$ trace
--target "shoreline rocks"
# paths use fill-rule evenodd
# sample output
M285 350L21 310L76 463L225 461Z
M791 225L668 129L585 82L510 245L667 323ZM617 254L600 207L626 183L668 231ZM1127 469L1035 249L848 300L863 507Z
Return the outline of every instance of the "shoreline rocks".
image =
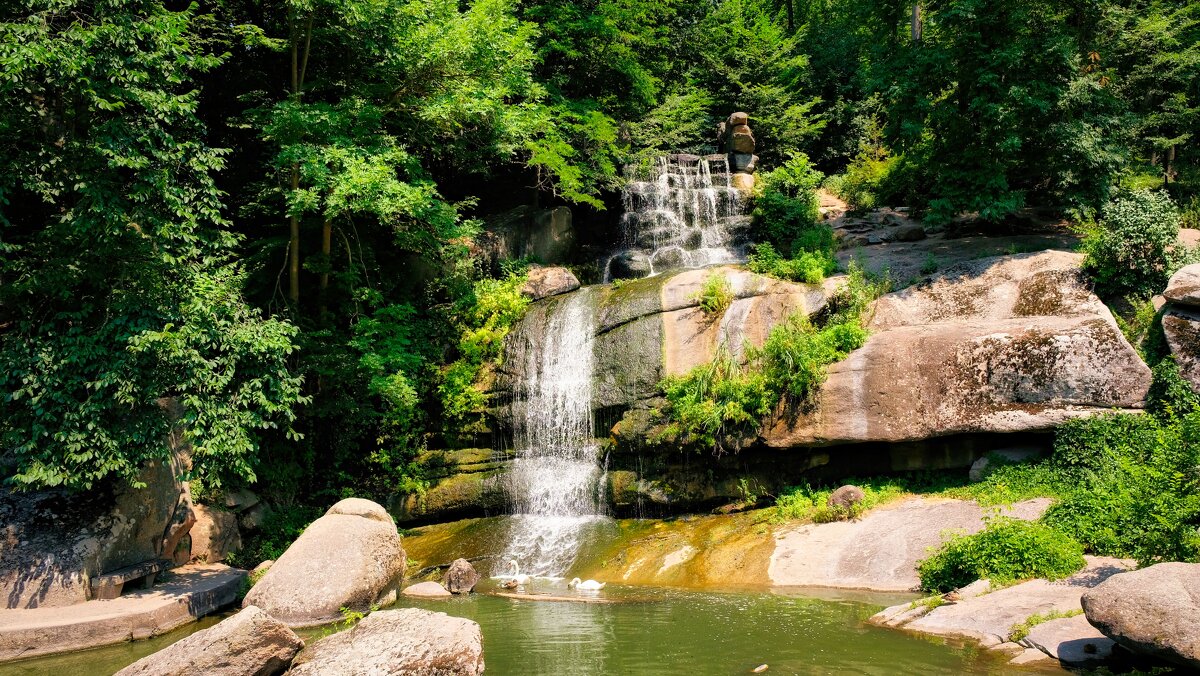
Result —
M140 660L118 672L117 676L273 676L286 670L295 656L304 646L304 642L290 629L255 606L248 606L236 614L207 629L200 631Z
M1129 650L1175 663L1193 669L1200 669L1200 564L1176 563L1163 563L1113 576L1083 594L1082 605L1088 621L1105 635Z
M292 627L320 625L340 619L342 607L361 612L394 601L405 569L406 558L397 529L391 517L382 506L367 500L350 498L336 504L307 528L302 534L267 571L246 597L243 607L256 606Z
M295 676L348 676L364 674L383 676L406 674L427 674L475 676L484 672L484 663L481 632L478 624L467 619L448 616L443 613L411 608L373 612L351 629L322 639L305 648L296 658L289 673Z

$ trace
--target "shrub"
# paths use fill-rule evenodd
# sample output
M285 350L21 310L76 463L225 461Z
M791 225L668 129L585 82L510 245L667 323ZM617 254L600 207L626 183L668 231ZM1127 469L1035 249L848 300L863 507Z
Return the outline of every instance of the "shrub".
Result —
M1085 566L1082 544L1044 524L1003 517L990 519L983 530L973 535L958 535L946 543L931 556L920 562L918 570L922 588L929 591L948 591L962 587L978 579L987 578L998 584L1006 584L1020 580L1039 577L1054 580L1067 577Z
M693 298L697 302L704 313L711 316L721 314L729 307L733 300L733 292L731 284L724 274L715 270L706 277L701 288Z
M803 313L794 313L783 322L773 327L761 350L762 368L772 388L793 403L802 404L809 403L825 379L827 366L845 358L849 352L862 346L866 339L866 332L856 319L843 323L833 323L820 330L816 329Z
M667 412L674 421L666 427L665 435L677 437L682 443L707 447L720 451L739 448L743 437L756 431L762 417L771 412L776 400L761 373L753 369L742 369L735 359L725 350L719 350L714 360L709 364L698 366L685 375L665 378L660 384L668 403Z
M815 523L824 523L857 517L868 510L891 501L904 495L910 491L906 482L900 479L878 479L862 481L855 479L849 479L845 482L857 485L863 490L864 498L847 512L843 509L828 506L827 501L836 486L815 488L806 483L800 486L788 488L776 501L776 520L810 520Z
M820 284L827 274L835 269L836 264L832 256L805 251L795 258L788 259L781 256L772 244L765 242L756 246L748 258L748 267L753 272L781 279L812 284Z
M812 168L807 157L799 153L777 169L761 173L753 216L756 226L765 239L785 251L791 251L795 241L805 236L806 231L827 226L818 226L820 215L816 189L820 184L823 175ZM832 243L832 231L828 236Z
M1174 250L1180 227L1180 213L1167 193L1137 190L1111 201L1104 207L1100 224L1084 227L1082 249L1086 256L1084 268L1094 278L1098 292L1105 297L1120 297L1129 293L1145 297L1161 292L1182 254Z

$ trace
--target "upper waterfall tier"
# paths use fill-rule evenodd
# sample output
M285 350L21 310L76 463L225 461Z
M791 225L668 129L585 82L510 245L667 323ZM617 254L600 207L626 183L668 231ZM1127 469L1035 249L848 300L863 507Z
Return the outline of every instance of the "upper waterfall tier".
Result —
M659 273L669 269L692 268L743 260L744 234L750 220L744 213L743 193L733 185L728 159L725 155L700 156L678 154L659 157L650 167L635 166L629 170L629 181L623 193L624 213L621 220L628 249L610 259L606 271L606 278L638 276Z

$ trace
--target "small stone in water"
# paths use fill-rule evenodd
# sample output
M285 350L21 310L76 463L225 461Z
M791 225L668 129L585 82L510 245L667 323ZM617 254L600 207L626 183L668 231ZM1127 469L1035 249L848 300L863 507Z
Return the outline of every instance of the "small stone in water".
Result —
M752 673L762 673L768 670L768 664L762 664L752 670Z

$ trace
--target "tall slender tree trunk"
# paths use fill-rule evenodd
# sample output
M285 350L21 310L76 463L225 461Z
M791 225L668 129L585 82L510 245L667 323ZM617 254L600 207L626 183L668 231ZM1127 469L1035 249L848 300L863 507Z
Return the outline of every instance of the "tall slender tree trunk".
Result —
M794 0L784 0L786 5L787 26L789 34L795 34L794 9L793 4Z
M304 49L301 57L299 44L300 40L294 17L289 18L290 30L290 80L292 97L298 101L301 97L311 46L313 15L309 13L304 28ZM300 225L298 215L289 215L289 259L288 264L289 276L288 295L293 307L298 306L300 298ZM300 170L298 164L293 164L290 173L290 186L293 193L299 189Z
M922 35L922 11L919 3L913 2L911 13L911 38L913 42L920 42Z
M323 266L319 282L320 313L322 317L328 312L328 305L327 292L330 278L329 269L331 265L331 234L332 232L331 221L327 216L322 223L322 236L321 251L323 258Z

